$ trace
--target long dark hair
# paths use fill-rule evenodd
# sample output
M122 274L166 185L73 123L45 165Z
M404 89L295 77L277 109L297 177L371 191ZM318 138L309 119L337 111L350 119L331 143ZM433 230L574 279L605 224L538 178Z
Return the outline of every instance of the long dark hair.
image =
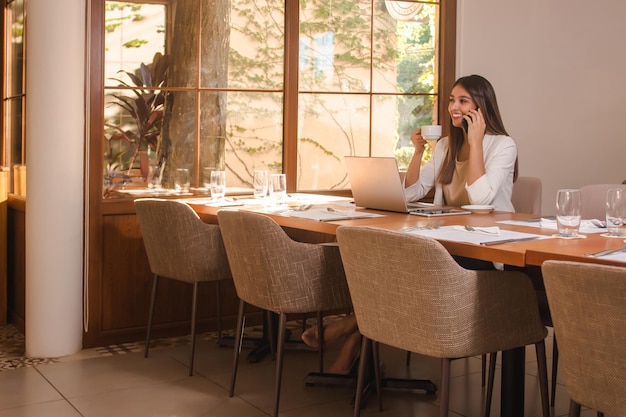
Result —
M480 75L470 75L457 79L452 88L458 85L462 87L468 92L475 103L481 110L486 123L486 134L499 135L504 135L509 136L502 121L494 89L490 82ZM449 148L438 177L438 181L443 184L449 184L452 180L457 156L462 146L464 140L463 129L454 126L450 120ZM518 168L518 163L516 158L514 172L514 182L517 178Z

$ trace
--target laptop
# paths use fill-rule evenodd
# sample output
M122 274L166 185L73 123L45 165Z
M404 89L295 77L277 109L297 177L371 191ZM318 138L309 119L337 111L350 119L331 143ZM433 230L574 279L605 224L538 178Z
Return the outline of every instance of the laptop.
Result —
M355 205L370 209L419 215L428 217L446 215L469 214L469 211L448 207L437 206L427 203L406 203L404 189L399 173L397 162L394 157L370 157L344 156Z

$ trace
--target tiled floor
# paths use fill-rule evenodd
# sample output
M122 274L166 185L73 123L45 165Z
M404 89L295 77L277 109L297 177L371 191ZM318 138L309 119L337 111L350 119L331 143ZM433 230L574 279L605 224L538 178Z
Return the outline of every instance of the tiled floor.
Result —
M85 350L75 355L56 359L38 360L20 358L16 353L23 345L23 337L10 326L0 326L0 417L9 417L142 416L161 417L223 416L234 417L257 417L270 415L273 403L274 363L267 358L257 363L248 363L243 355L239 368L235 396L229 399L228 392L232 360L232 348L218 347L213 334L203 334L197 341L194 376L188 377L188 344L186 338L159 340L148 359L143 358L142 343ZM308 372L316 370L317 353L304 350L288 350L285 356L280 413L282 417L310 417L351 416L354 389L346 387L309 387L302 380ZM483 415L484 388L480 384L480 357L453 361L450 416L478 417ZM416 416L433 417L438 415L438 398L417 392L401 392L388 390L383 393L383 413L378 413L374 397L364 407L361 416ZM410 367L405 367L405 352L389 348L380 348L387 376L408 376L431 379L439 384L440 364L438 360L413 355ZM527 348L526 416L541 416L534 348ZM557 403L553 411L554 417L567 415L569 400L563 384L557 388ZM498 372L491 415L499 417L499 376ZM595 412L586 409L582 414L587 417L595 416ZM551 353L552 345L550 336L547 341L547 351ZM329 349L327 363L332 360L333 350ZM297 339L300 333L296 330L292 338Z

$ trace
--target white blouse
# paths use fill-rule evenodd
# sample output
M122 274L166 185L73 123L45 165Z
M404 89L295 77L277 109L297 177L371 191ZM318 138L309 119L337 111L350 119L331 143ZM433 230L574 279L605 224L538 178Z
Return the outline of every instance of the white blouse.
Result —
M470 185L465 185L468 195L471 204L486 205L494 205L496 210L514 212L511 200L515 161L517 157L517 148L513 139L504 135L493 135L485 134L483 141L483 150L485 169L486 173ZM422 198L435 186L434 205L444 205L442 185L435 182L445 156L448 151L448 136L438 141L433 151L432 157L421 169L418 181L405 189L405 197L408 202L416 201Z

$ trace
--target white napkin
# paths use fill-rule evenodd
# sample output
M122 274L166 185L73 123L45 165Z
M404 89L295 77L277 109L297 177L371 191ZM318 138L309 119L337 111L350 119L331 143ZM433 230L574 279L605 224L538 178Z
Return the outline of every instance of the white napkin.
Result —
M472 226L470 231L464 226L458 225L460 226L454 226L455 229L471 233L485 234L487 235L496 236L500 234L500 230L498 226L494 226L482 227Z

